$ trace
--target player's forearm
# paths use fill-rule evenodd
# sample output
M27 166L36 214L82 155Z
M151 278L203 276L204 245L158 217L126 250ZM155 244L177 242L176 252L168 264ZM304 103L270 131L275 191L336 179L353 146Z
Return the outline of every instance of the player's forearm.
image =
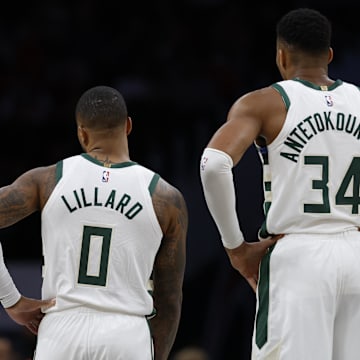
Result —
M209 210L218 228L224 247L231 249L238 247L244 241L242 232L241 232L237 216L236 207L236 201L232 170L233 162L229 155L221 151L214 149L206 148L201 159L200 170L200 175L205 199Z
M150 325L154 343L155 356L154 360L167 360L174 343L178 329L180 320L182 299L181 293L175 300L174 302L160 303L155 304L157 311L157 315L150 320Z
M6 267L4 262L2 248L0 243L0 301L4 308L7 308L12 306L20 300L21 296L14 283Z

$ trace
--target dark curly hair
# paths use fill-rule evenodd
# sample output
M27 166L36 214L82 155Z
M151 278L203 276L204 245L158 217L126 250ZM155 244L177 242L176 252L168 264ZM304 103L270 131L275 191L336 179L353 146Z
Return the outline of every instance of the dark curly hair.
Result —
M322 53L328 50L331 44L331 36L332 30L330 21L322 14L317 10L306 8L300 8L291 11L284 15L280 20L277 25L276 31L278 40L283 41L298 50L311 54L317 54Z
M124 99L120 92L111 87L105 86L96 86L84 92L78 101L75 112L76 119L81 119L85 126L94 129L109 129L125 124L127 117L127 107Z

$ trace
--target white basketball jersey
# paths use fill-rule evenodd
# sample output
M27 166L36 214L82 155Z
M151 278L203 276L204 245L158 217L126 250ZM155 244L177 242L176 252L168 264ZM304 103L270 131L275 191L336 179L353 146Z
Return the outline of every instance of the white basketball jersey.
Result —
M127 162L106 167L86 153L65 159L57 164L57 184L42 212L42 231L44 262L42 296L45 299L56 297L56 306L47 312L53 312L80 306L106 311L140 315L149 315L153 309L153 302L147 286L153 268L154 260L162 239L162 232L153 207L151 195L160 176L134 162Z
M338 80L332 85L319 87L307 82L295 79L280 82L272 85L281 95L287 108L287 115L282 129L274 141L265 148L259 148L262 155L264 174L265 213L266 219L260 233L263 238L266 234L295 233L332 233L341 231L360 225L359 207L360 203L360 92L356 86Z

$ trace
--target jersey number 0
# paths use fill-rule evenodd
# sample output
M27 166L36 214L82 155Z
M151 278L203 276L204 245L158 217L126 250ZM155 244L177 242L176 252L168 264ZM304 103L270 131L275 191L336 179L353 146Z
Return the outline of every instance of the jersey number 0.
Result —
M88 226L84 226L83 233L79 268L78 281L79 284L93 285L102 286L106 285L108 266L110 245L111 239L112 229L108 228Z

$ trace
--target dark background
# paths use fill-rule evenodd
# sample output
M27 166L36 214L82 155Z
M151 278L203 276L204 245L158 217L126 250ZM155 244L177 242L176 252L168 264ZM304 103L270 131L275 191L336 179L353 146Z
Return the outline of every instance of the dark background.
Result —
M275 64L275 24L284 13L296 7L313 7L327 15L333 24L333 47L336 55L329 69L330 76L360 84L360 55L358 6L349 1L287 1L281 6L268 1L193 0L177 1L106 1L84 0L80 1L41 1L30 3L8 2L0 14L0 122L2 167L0 186L11 183L20 174L34 167L52 164L61 159L81 152L76 136L74 109L77 100L87 88L97 85L110 85L121 91L127 101L129 113L133 120L133 131L129 139L131 158L159 173L183 192L188 205L190 218L182 319L173 352L186 346L196 345L205 349L213 360L249 359L255 304L255 298L249 286L230 266L203 198L198 171L201 153L214 132L225 120L228 109L237 98L247 92L281 80ZM247 241L253 241L262 219L261 167L254 149L250 148L243 160L234 171L239 204L239 216ZM0 231L6 261L15 269L23 264L37 268L41 266L40 214L35 214L19 224ZM33 282L37 297L39 279L27 279ZM21 275L17 282L25 281Z

